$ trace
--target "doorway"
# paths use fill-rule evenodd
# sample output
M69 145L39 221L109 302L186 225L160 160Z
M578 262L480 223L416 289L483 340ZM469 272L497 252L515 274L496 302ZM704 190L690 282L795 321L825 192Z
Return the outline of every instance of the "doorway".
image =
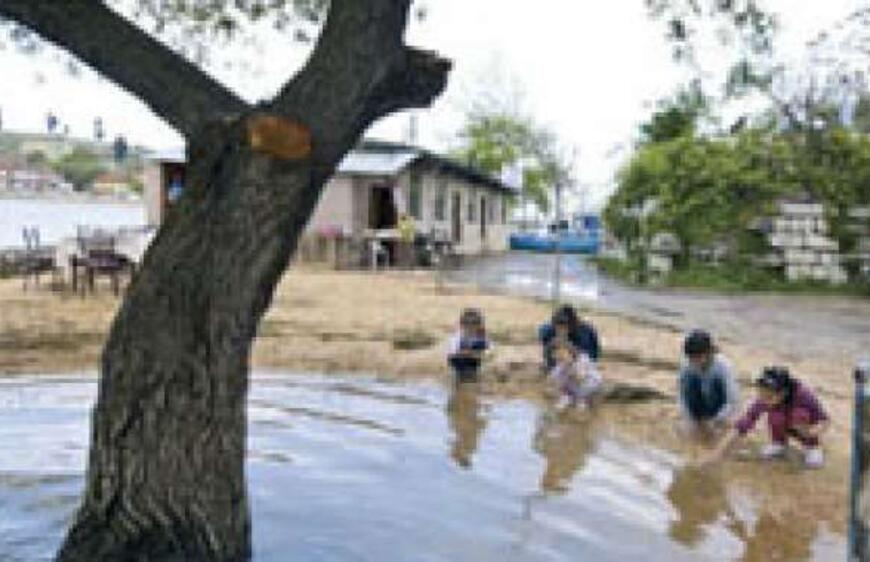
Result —
M397 213L394 201L392 187L380 185L381 186L373 186L370 192L369 209L369 228L375 230L394 229L397 225Z
M488 216L487 201L485 197L481 197L480 202L480 234L481 242L482 246L485 246L487 238L487 218Z
M462 206L461 193L455 192L452 197L451 213L452 225L452 240L454 244L460 244L462 240L462 231L461 212Z

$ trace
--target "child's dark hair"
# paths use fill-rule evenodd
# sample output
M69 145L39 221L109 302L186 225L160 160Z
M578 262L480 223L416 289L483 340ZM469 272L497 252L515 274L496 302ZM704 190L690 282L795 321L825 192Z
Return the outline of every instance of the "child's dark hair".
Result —
M485 335L485 325L482 312L476 308L465 308L460 315L460 325L476 328L482 336Z
M712 337L708 331L697 329L690 332L684 341L684 352L686 356L691 357L709 354L713 354L718 351Z
M779 393L780 392L784 393L783 404L787 407L791 406L794 399L797 383L796 379L792 376L788 368L780 366L770 366L764 368L761 375L756 380L757 386Z
M562 305L554 311L551 322L553 326L559 325L566 326L570 335L573 337L580 329L581 322L575 308L570 305Z

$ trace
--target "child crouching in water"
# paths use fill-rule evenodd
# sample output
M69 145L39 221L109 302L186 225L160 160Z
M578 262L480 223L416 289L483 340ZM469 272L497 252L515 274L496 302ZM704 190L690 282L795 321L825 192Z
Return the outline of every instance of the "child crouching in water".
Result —
M553 351L556 363L550 374L550 378L559 390L560 396L557 408L562 410L576 407L585 408L591 405L594 399L600 395L603 385L603 381L593 362L588 355L579 351L569 341L560 339L554 343Z
M741 419L734 424L734 428L703 464L709 464L723 458L736 441L744 437L755 425L761 415L766 413L771 442L762 449L762 457L770 459L784 456L789 439L794 439L803 447L804 461L807 468L820 468L824 463L824 455L821 446L821 438L829 426L829 418L814 394L783 367L767 367L756 381L758 397Z
M481 364L491 350L491 346L486 334L484 319L480 309L469 308L462 311L460 318L459 329L452 337L448 346L448 364L452 367L456 383L474 382L478 381Z

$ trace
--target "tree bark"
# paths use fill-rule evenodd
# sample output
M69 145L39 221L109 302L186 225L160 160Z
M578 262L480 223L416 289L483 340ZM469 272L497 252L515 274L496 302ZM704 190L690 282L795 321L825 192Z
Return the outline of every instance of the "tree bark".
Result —
M451 64L433 54L405 48L402 39L411 0L333 0L326 25L311 60L272 102L251 109L221 95L219 89L165 52L155 56L169 65L140 83L119 68L137 63L121 53L81 48L81 32L48 13L67 5L84 11L87 1L43 2L0 0L0 15L21 20L133 90L162 115L183 129L189 140L188 189L159 232L115 320L102 355L99 393L92 420L92 441L83 502L56 559L62 562L141 561L234 562L251 559L251 530L244 471L249 356L255 332L324 185L345 153L375 119L400 108L427 106L444 88ZM296 157L252 137L252 128L275 121L306 137L289 145L300 149ZM173 70L185 78L179 101L155 92L152 81ZM206 106L202 93L219 92L214 105ZM148 49L165 49L155 42Z

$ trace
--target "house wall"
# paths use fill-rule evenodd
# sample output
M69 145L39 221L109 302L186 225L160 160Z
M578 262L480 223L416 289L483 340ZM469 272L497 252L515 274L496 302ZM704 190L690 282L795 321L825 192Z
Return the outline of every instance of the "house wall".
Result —
M161 225L163 217L162 215L163 187L164 181L162 173L163 168L162 163L155 161L150 161L145 164L143 172L143 200L146 210L146 219L149 226L155 227Z
M417 170L421 177L421 217L415 220L417 231L426 234L440 234L444 239L452 240L453 197L457 192L460 196L461 240L454 247L456 252L462 255L474 255L486 252L502 252L508 249L511 226L504 221L503 207L508 204L508 194L498 190L477 186L454 176L445 176L434 170L423 168ZM320 234L341 232L345 238L359 238L368 227L370 194L372 187L392 183L398 193L397 210L398 215L409 212L411 171L406 171L396 178L358 177L343 175L333 177L324 188L303 234L303 238L314 239ZM148 162L143 173L144 189L143 197L146 207L146 214L149 225L157 226L163 221L164 188L168 174L165 163ZM492 208L487 217L486 239L481 239L480 216L480 197L486 198L488 208ZM447 189L444 219L435 218L436 197L440 189ZM473 220L469 220L469 197L473 197L475 211Z
M305 229L305 234L315 234L338 231L349 236L355 232L359 219L359 211L358 207L360 203L359 195L355 194L354 186L356 182L353 178L339 176L331 179L323 189L317 205Z
M507 204L508 195L504 192L486 187L476 186L464 180L451 175L443 175L435 171L421 171L422 187L421 217L414 219L417 230L423 233L438 233L446 239L452 240L453 228L452 224L454 195L460 194L461 240L453 247L459 255L475 255L488 252L503 252L509 248L509 236L513 226L503 221L502 207ZM411 171L406 171L397 178L404 206L399 212L408 212L410 197ZM436 199L440 189L446 189L445 211L443 220L436 218ZM481 237L480 201L483 196L487 202L486 238ZM469 198L474 201L474 217L469 216Z

